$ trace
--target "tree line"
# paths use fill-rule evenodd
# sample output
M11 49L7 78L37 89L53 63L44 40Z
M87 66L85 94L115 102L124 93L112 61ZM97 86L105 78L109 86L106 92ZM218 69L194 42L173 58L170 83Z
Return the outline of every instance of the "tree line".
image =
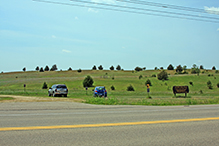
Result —
M187 67L186 65L182 66L180 65L176 66L176 69L171 63L167 68L167 70L176 70L176 72L180 74L181 73L186 73ZM55 63L50 69L48 65L47 64L44 68L42 67L37 66L35 70L40 72L49 71L54 71L58 70L57 66ZM204 68L203 64L202 66L201 64L199 67L195 64L193 64L191 73L199 73L201 69L202 71ZM113 65L109 67L109 70L116 70L120 71L121 70L125 70L119 65L117 65L116 69ZM94 65L91 70L102 70L104 69L102 65L99 65L98 67L95 65ZM138 66L133 69L136 71L141 71L146 70L146 67L140 67ZM164 69L163 67L157 68L159 67L155 67L154 70L162 70ZM212 70L216 70L216 67L214 66L213 65ZM26 71L26 67L24 67L23 69L24 73ZM70 67L69 66L68 71L70 71L73 69ZM80 72L83 70L79 69L78 72Z

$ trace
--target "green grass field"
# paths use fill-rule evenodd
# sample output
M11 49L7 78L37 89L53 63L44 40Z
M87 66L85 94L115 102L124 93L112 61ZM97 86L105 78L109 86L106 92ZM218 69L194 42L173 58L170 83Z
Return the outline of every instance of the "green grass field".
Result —
M144 105L177 105L200 104L219 104L219 89L216 84L219 83L219 74L216 74L215 71L209 70L204 73L200 73L199 76L195 74L191 74L190 75L190 70L186 70L189 74L175 75L175 71L166 71L169 75L169 80L165 81L158 80L157 77L150 77L154 74L157 74L161 72L160 70L148 70L139 72L129 71L111 71L107 70L101 71L82 70L82 72L72 71L36 72L24 72L2 73L0 75L0 94L5 95L13 95L36 96L47 97L48 90L42 89L43 83L46 82L49 88L54 84L66 84L69 90L68 98L77 98L84 99L87 103L100 104L121 104ZM88 74L93 78L94 82L94 86L104 85L106 87L108 94L108 99L93 98L93 91L94 87L89 88L87 92L82 85L83 80ZM187 98L184 98L184 94L178 94L175 98L172 91L172 86L185 86L185 85L189 86L190 92ZM147 90L145 83L147 79L150 79L152 85L150 88L150 95L152 99L147 98L148 95ZM208 89L207 84L208 80L212 81L213 89ZM131 85L134 87L135 91L127 91L127 87ZM112 85L115 87L115 91L110 90ZM142 79L138 79L141 74L143 77ZM193 81L193 86L188 83ZM26 88L24 90L24 84L26 84ZM207 75L211 74L211 76ZM112 79L114 76L114 80Z

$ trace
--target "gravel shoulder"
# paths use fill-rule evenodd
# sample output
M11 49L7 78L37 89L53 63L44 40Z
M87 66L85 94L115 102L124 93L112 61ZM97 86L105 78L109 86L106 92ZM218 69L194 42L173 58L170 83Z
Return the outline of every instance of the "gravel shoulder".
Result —
M0 95L0 97L11 97L15 99L9 100L4 100L0 101L0 103L3 102L48 102L63 101L76 102L80 102L84 100L80 99L67 98L59 97L61 98L57 97L36 97L26 96L10 95Z

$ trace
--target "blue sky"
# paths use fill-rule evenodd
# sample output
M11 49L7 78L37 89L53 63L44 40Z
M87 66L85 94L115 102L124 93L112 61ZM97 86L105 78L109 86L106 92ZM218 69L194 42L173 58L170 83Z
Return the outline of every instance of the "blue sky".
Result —
M11 71L20 71L26 66L27 71L34 70L38 66L43 68L47 65L51 68L55 63L59 69L66 70L70 67L75 70L80 69L90 69L95 65L97 66L102 65L104 69L108 69L112 64L115 68L118 64L125 70L133 70L136 66L145 67L148 69L154 69L154 67L162 67L166 68L170 63L174 66L185 65L190 69L193 64L205 66L203 68L211 69L213 65L219 70L219 23L214 23L164 17L130 13L112 11L92 8L87 5L86 7L78 7L67 5L60 5L38 2L30 0L14 0L6 1L0 0L0 56L1 60L0 67L0 71L6 72ZM164 0L160 1L150 0L151 2L155 2L210 10L214 10L217 14L204 14L207 16L219 18L219 4L217 0L185 0L187 1ZM123 6L136 6L129 3L120 2L113 0L86 0L90 1ZM199 13L171 10L173 12L178 12L200 16L204 15ZM70 4L76 3L68 0L49 0L55 2L60 2ZM145 6L143 8L166 11L166 8L161 8Z

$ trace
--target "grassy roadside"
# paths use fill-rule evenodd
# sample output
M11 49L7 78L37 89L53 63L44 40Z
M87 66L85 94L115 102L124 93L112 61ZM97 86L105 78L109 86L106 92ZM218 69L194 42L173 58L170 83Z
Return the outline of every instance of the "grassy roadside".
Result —
M157 70L148 70L139 72L127 71L102 71L82 71L80 74L76 71L68 71L46 72L41 73L39 72L26 72L8 73L0 74L0 95L18 95L27 96L44 97L48 97L47 92L49 90L42 89L43 82L46 82L49 87L57 83L62 83L66 84L69 90L68 98L82 99L87 101L85 103L98 104L106 104L110 105L113 104L136 105L181 105L204 104L219 104L219 88L216 86L219 81L219 74L217 74L213 71L210 70L198 76L193 74L181 75L175 75L175 71L167 71L169 75L169 80L165 81L161 81L151 75L155 74L156 75L161 71ZM94 86L102 85L106 86L108 94L108 99L97 98L93 98L92 94L93 94L92 90L94 87L89 88L87 92L82 85L83 79L89 74L94 80ZM187 95L191 98L179 98L184 96L184 94L177 94L177 98L173 98L172 87L176 85L177 86L181 86L188 85L191 92ZM153 98L148 100L145 83L148 79L152 82L152 86L150 88L150 96ZM212 81L213 89L208 89L207 84L208 80ZM134 87L135 91L131 92L126 90L130 84ZM114 91L109 88L113 85L117 89ZM25 83L27 88L22 87ZM139 79L140 74L143 78ZM189 82L193 82L192 86Z

